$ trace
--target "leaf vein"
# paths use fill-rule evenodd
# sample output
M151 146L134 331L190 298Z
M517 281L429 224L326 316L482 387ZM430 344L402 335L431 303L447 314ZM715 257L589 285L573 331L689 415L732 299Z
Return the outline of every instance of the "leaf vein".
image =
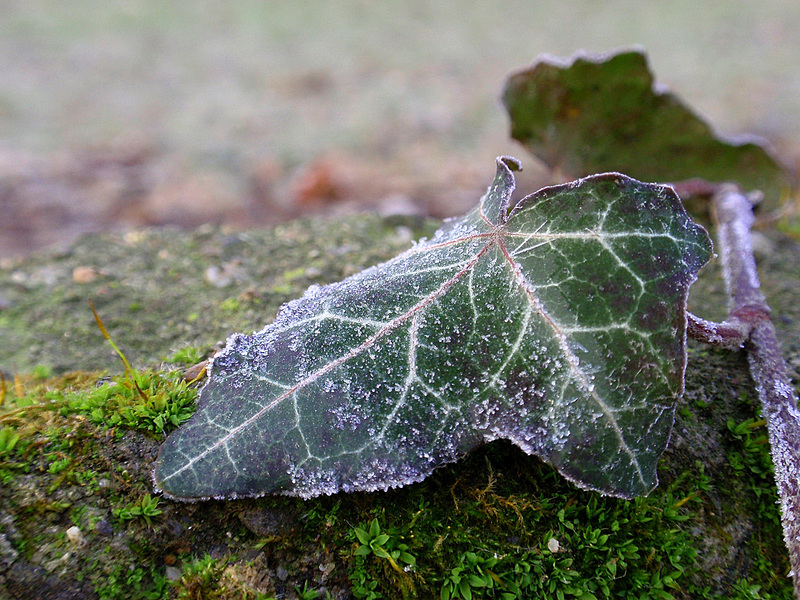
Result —
M443 295L474 266L492 245L490 242L480 249L464 268L442 284L437 290L425 297L405 313L395 318L359 345L337 359L330 362L309 375L304 379L267 404L259 411L247 419L243 423L190 459L180 468L162 478L162 484L188 469L192 469L194 464L207 456L228 442L231 438L252 425L266 413L290 396L323 376L341 364L359 355L375 344L379 340L405 322L410 318ZM295 395L295 413L297 411Z
M627 454L635 468L640 481L644 483L645 479L638 459L625 440L623 433L613 414L611 409L596 392L594 385L589 382L580 365L580 361L570 348L566 338L560 326L548 313L538 297L523 275L519 266L510 255L503 242L498 241L503 254L512 268L515 277L521 287L527 294L531 303L537 312L552 329L573 374L573 378L584 391L598 406L611 426L623 451Z

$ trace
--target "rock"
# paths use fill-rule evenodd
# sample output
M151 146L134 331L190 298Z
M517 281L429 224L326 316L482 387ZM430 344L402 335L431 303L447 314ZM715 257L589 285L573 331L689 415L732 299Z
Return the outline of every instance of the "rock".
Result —
M7 598L11 600L93 600L98 596L92 591L87 583L74 581L67 577L50 576L44 568L36 567L22 561L16 561L4 575L4 579L0 579L0 598Z
M113 529L110 523L105 519L100 519L94 526L96 532L101 535L108 537L113 535Z
M207 268L204 274L206 280L215 287L220 288L224 288L241 279L242 275L238 260L230 260L219 266L213 265Z
M9 566L18 558L19 554L10 543L5 533L0 533L0 569L3 569Z
M280 304L300 295L312 283L325 284L389 258L410 246L410 239L431 234L436 224L413 218L362 216L292 222L270 230L237 235L210 226L191 232L144 230L125 236L106 234L85 237L64 253L47 253L0 265L0 288L10 305L0 313L0 371L24 373L41 364L57 373L122 369L94 322L85 299L91 296L113 339L136 369L162 366L162 358L188 345L208 350L233 332L259 329L273 318ZM378 515L383 526L402 506L384 506L387 498L404 498L403 494L345 494L310 502L280 498L182 504L159 498L159 513L149 526L143 519L119 520L111 511L139 502L151 489L151 471L160 440L154 436L123 429L99 430L83 418L53 413L48 424L72 432L61 452L87 450L76 459L80 473L94 472L95 488L67 481L52 491L46 462L20 472L0 488L0 598L93 598L95 586L107 580L77 582L70 578L89 565L98 573L118 573L121 581L153 570L179 582L190 560L217 559L210 572L230 557L263 561L264 580L258 584L275 597L305 583L318 590L323 580L334 598L348 598L348 557L353 545L346 532ZM753 389L742 355L713 351L691 344L685 390L671 444L663 460L662 481L672 481L699 461L711 477L726 463L729 441L726 421L754 418ZM727 516L733 499L724 495L727 481L704 493L703 519L687 523L702 541L699 581L723 592L745 575L754 560L746 540L759 516L745 512ZM772 306L783 350L789 363L800 366L800 277L796 271L797 243L770 233L771 248L760 264L764 292ZM707 269L692 289L689 308L699 316L720 320L727 309L723 286L712 269ZM225 288L210 284L205 275L209 267L236 259L237 275ZM88 265L107 275L81 284L73 280L74 269ZM451 480L442 479L440 486L450 505L457 494L458 465ZM498 488L517 476L512 468L497 464ZM546 546L566 558L569 552L552 533ZM359 514L356 519L336 517L338 503ZM234 578L245 572L242 559L225 585L245 585ZM16 550L25 546L40 550L34 558ZM179 557L175 566L166 562L165 556ZM129 309L134 300L141 308L134 313ZM79 538L89 538L91 543L80 546ZM419 521L429 518L427 507ZM55 568L47 574L42 564Z
M296 511L290 508L274 507L276 508L262 507L247 508L237 513L239 520L252 532L259 537L278 536L288 535L297 528L298 524Z
M96 326L86 299L91 297L112 338L134 366L157 365L176 348L189 345L209 348L235 331L260 329L285 301L302 294L311 283L332 282L396 254L410 246L406 229L399 237L390 235L398 226L412 229L414 238L431 234L437 223L393 216L387 233L387 221L371 214L340 218L294 221L271 230L251 231L245 236L236 236L235 253L230 256L231 232L207 226L185 234L172 229L147 229L121 234L87 235L65 252L42 253L0 267L0 288L7 305L0 320L0 372L28 372L38 365L49 365L55 374L78 370L120 370L121 366ZM71 279L74 269L88 266L108 275L80 285ZM225 301L249 289L255 292L239 301L236 310L218 310ZM136 335L131 334L130 307L134 301L139 307L135 320ZM303 267L303 276L285 279L284 274L293 272ZM219 268L207 280L206 272L213 267ZM280 294L269 291L279 281Z
M66 535L69 542L76 546L82 546L86 544L86 541L84 536L80 529L76 526L72 526L66 530Z
M80 266L74 268L72 272L72 279L75 284L83 284L90 283L96 280L100 274L97 269L89 266Z

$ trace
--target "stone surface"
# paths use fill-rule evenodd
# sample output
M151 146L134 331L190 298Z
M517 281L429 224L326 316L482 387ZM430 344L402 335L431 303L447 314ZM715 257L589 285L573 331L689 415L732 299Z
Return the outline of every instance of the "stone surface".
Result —
M83 238L64 253L35 255L0 267L0 290L7 303L0 310L0 368L10 382L15 374L46 367L54 373L103 370L121 372L121 365L95 324L87 299L91 297L113 338L136 368L162 365L163 358L188 345L208 351L232 332L257 330L272 319L279 305L301 294L309 284L333 282L408 248L410 236L430 235L438 224L409 218L362 216L292 222L269 231L238 232L209 228L194 231L148 230L125 236L95 235ZM99 473L94 494L76 482L65 482L51 491L46 468L34 468L0 488L0 597L5 590L14 598L28 598L26 590L49 590L58 598L93 598L96 593L85 583L73 579L77 566L97 555L105 568L135 569L135 552L151 547L152 564L146 566L161 574L181 555L222 557L234 551L244 561L254 559L260 566L257 574L233 569L225 572L273 595L300 586L323 564L338 565L325 584L335 598L348 598L346 573L341 557L311 543L302 556L272 549L268 555L253 549L255 534L270 548L281 548L307 505L282 498L193 504L159 503L163 512L150 528L142 522L122 525L112 515L113 502L132 503L150 491L150 472L159 441L135 432L98 431L81 420L55 416L49 426L71 427L74 440L97 439L97 452L80 459ZM726 462L726 421L755 417L755 396L743 354L710 350L691 341L685 393L660 474L663 481L673 480L699 460L711 474ZM755 517L730 508L739 483L731 480L707 491L702 523L693 525L704 549L699 559L713 589L723 589L749 568L748 539ZM797 243L768 231L771 251L760 258L760 273L793 381L800 379L800 282L796 259L800 251ZM721 319L725 313L725 293L715 266L709 266L692 289L689 309L704 318ZM236 263L237 279L227 287L218 287L206 279L207 268ZM63 534L71 525L80 528L87 544L67 546ZM76 267L90 267L99 275L94 280L78 282L72 277ZM27 552L18 551L34 532L45 540ZM34 511L45 516L33 521L24 517ZM341 499L357 505L364 500L354 496ZM79 522L69 522L78 509Z
M5 261L0 268L0 290L6 302L0 310L0 369L9 375L45 364L54 374L77 370L100 370L121 371L121 365L96 325L88 303L91 299L113 339L135 367L157 366L165 357L186 346L199 346L208 350L235 331L251 332L270 322L281 304L301 294L310 284L337 281L375 263L387 259L410 246L409 225L415 237L432 233L437 223L407 217L387 218L358 214L347 219L294 221L271 230L244 232L204 227L188 234L174 229L141 230L122 236L114 234L88 235L64 252L39 254L23 260ZM96 274L94 278L74 280L75 269ZM219 285L222 276L231 280Z

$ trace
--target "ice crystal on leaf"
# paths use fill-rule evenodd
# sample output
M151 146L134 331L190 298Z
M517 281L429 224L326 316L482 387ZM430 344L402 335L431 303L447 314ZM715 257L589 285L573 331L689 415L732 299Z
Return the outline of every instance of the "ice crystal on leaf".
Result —
M177 499L227 498L278 493L307 497L344 491L385 489L422 480L436 467L455 461L484 442L504 438L545 460L581 487L625 498L648 493L656 484L656 464L670 437L676 401L684 389L687 290L712 253L707 233L690 220L671 188L643 183L613 172L543 189L510 206L517 160L500 158L495 179L477 207L463 218L450 220L436 234L388 262L331 285L315 288L282 308L272 325L250 336L235 334L215 358L195 415L163 443L154 474L156 488Z

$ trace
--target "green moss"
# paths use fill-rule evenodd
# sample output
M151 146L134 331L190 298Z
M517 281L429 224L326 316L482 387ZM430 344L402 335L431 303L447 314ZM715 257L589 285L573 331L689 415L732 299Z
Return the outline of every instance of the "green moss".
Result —
M63 398L62 414L75 413L84 415L93 423L107 427L122 426L131 429L144 431L159 435L164 435L187 420L194 411L196 390L190 387L175 373L161 373L154 371L144 371L135 374L133 378L117 377L87 393L69 394Z
M238 311L241 305L240 300L237 298L230 297L221 302L218 308L223 311L234 312Z
M175 351L163 360L169 364L186 364L190 365L197 364L205 358L203 351L200 348L188 346Z
M360 507L359 515L374 514L381 520L385 549L417 557L414 565L405 564L402 574L378 554L364 556L362 539L352 550L350 574L356 596L365 598L392 597L391 590L406 590L405 598L439 596L443 589L450 598L470 597L524 598L533 597L662 598L698 597L680 595L681 585L697 570L695 550L686 521L691 520L693 496L674 495L686 491L688 479L649 497L628 502L579 491L549 468L522 455L508 444L495 444L468 458L464 465L446 469L417 487L362 499L376 501L371 507ZM496 472L494 464L517 465L525 470L511 468Z
M0 457L9 456L13 455L17 444L20 440L20 435L11 427L4 427L0 432Z
M49 366L45 365L38 365L33 368L31 373L34 379L39 380L44 380L52 376L52 371Z
M443 469L421 484L387 493L307 501L305 533L333 547L344 553L349 545L349 581L357 598L384 598L405 597L438 597L444 588L447 597L525 598L547 597L687 599L733 597L713 592L698 557L707 550L707 540L696 537L697 529L702 529L728 473L711 476L700 462L646 498L624 501L579 491L549 468L502 442L480 450L460 464ZM771 548L747 547L753 562L740 586L751 594L740 598L792 598L782 545L773 543ZM375 552L362 538L372 519L377 519L380 528L370 537L401 566L401 573L382 552ZM773 501L771 514L763 514L766 528L781 537ZM362 524L342 530L340 522ZM397 559L401 554L415 558L404 563Z
M29 472L33 466L56 477L49 479L48 494L52 492L65 482L77 483L91 489L97 485L97 472L83 468L82 460L90 450L96 434L57 417L78 417L103 429L124 428L146 432L161 437L182 423L194 412L196 390L180 379L179 373L135 372L132 377L120 376L108 379L97 385L97 376L86 377L82 374L73 374L67 377L43 380L34 375L27 379L34 386L21 394L8 394L0 415L0 451L0 478L6 485L16 476ZM20 383L18 387L23 390L26 384Z
M273 584L244 588L239 579L254 551L279 561L301 592L319 589L320 565L336 564L326 584L349 587L357 598L413 598L450 597L518 598L543 597L691 599L716 597L699 560L708 543L693 532L714 530L720 502L726 515L755 514L752 532L743 550L749 559L735 583L735 598L791 598L763 424L753 419L727 422L722 433L727 441L726 468L710 473L701 461L686 469L668 455L661 464L661 486L647 498L624 501L578 490L549 467L504 442L485 446L459 463L440 470L420 484L384 493L340 495L306 501L272 498L205 505L199 513L192 506L160 501L149 494L149 480L108 459L116 444L125 444L119 432L131 430L158 437L188 416L195 394L176 374L141 371L133 377L117 376L95 386L96 377L73 376L36 382L22 395L8 394L4 411L5 466L26 464L10 473L39 472L48 495L14 510L31 527L30 535L18 548L66 547L63 532L71 524L89 530L104 518L89 512L93 504L59 498L59 490L80 487L85 494L99 496L106 515L114 517L115 528L138 532L123 559L136 568L121 567L110 549L104 569L94 573L84 558L77 567L100 597L192 597L199 592L215 598L268 597ZM176 548L225 547L213 560L184 554L181 580L174 588L166 585L159 561L172 543L166 529L177 518L189 518L193 529ZM242 526L235 515L245 507L300 515L297 528L259 536ZM34 522L61 522L60 536L40 532ZM112 477L119 482L110 492L97 483ZM703 422L702 412L684 422ZM34 423L40 432L31 438L27 434ZM739 404L743 411L752 408L744 398ZM305 556L324 554L308 563Z
M735 492L739 500L739 510L754 517L751 530L745 543L752 560L749 577L737 581L741 598L761 597L765 598L780 597L785 593L789 567L782 539L778 498L774 482L773 465L769 450L769 441L764 420L751 418L738 423L730 419L727 424L730 434L730 442L727 459Z
M135 565L116 565L102 580L98 581L95 590L99 600L112 600L134 598L145 600L161 600L169 597L170 587L164 576L153 570L148 571Z
M176 585L177 597L181 600L191 600L197 598L211 599L226 598L226 588L219 583L226 564L225 560L216 559L208 554L189 563L185 566L183 575Z

